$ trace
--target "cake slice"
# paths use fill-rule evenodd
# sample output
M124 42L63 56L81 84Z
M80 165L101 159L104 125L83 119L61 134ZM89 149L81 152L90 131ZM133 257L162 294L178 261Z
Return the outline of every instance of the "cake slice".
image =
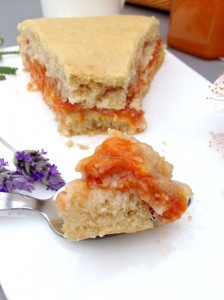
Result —
M79 240L120 233L131 233L151 228L153 228L155 219L157 225L172 222L180 218L187 208L189 199L193 195L190 187L186 184L178 182L172 180L172 174L173 166L169 163L148 145L140 142L134 138L123 134L115 130L109 130L110 136L100 145L96 149L93 155L82 160L77 165L76 170L82 174L82 178L74 180L66 185L65 190L60 192L57 196L56 203L59 211L63 217L64 221L63 229L65 237L71 240Z
M155 17L120 15L80 18L43 18L22 21L18 26L20 33L18 41L25 68L30 72L31 80L29 87L40 90L45 100L56 115L59 132L66 136L104 132L109 128L114 128L131 134L145 130L146 124L142 107L142 99L148 90L151 80L163 61L164 55L164 46L159 34L158 28L159 22Z

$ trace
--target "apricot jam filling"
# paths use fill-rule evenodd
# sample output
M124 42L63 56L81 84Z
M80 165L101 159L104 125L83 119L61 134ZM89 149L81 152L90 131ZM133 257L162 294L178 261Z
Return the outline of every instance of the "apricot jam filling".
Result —
M131 102L131 98L128 99L128 103L125 108L120 110L106 109L100 109L96 108L88 109L79 104L72 104L67 101L62 103L61 93L57 88L57 83L56 79L50 78L46 76L46 67L42 65L36 60L31 61L27 56L26 61L28 62L29 70L31 75L32 81L36 85L36 89L41 91L44 99L51 109L57 113L66 114L79 112L81 116L83 113L83 118L80 116L80 123L84 119L85 112L92 111L98 112L102 115L108 118L114 119L116 115L120 119L126 119L132 124L136 124L139 120L143 118L144 112L141 110L136 111L135 109L129 107L129 103ZM32 89L32 84L27 88ZM132 98L135 96L132 94Z
M136 110L130 107L132 100L140 97L141 89L145 86L149 84L143 80L140 71L137 76L135 86L129 86L129 88L127 100L127 104L125 108L120 110L106 109L96 109L98 108L87 109L80 104L72 104L67 101L63 102L60 91L57 88L57 80L53 78L46 76L46 67L38 62L36 59L32 60L26 55L26 61L31 75L32 81L35 85L37 90L41 91L46 102L52 110L58 113L63 114L74 113L79 112L80 116L80 123L84 118L85 112L92 111L98 112L107 118L114 119L117 115L118 119L123 119L128 120L129 123L135 125L143 118L144 114L143 110ZM157 63L158 57L159 47L162 41L158 38L156 47L152 59L149 63L146 68L150 68ZM33 88L31 83L28 87L29 89Z
M174 187L171 183L171 191L169 191L160 184L159 174L152 170L152 167L146 165L145 161L136 149L132 141L126 139L122 139L118 137L111 137L103 142L96 150L92 156L83 159L78 165L76 170L84 174L84 178L89 185L99 185L103 188L109 188L113 187L113 178L116 180L116 188L122 191L126 191L132 189L137 189L143 197L144 201L151 205L153 201L155 206L166 207L161 215L161 216L168 221L173 221L181 217L181 216L188 206L185 197L177 190L173 191ZM164 182L171 181L171 179L167 177ZM151 195L151 197L147 197L147 195Z

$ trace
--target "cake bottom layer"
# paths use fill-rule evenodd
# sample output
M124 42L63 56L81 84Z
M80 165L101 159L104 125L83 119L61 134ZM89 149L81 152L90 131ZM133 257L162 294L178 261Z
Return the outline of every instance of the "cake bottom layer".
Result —
M91 238L102 237L106 235L111 235L123 233L132 233L146 229L153 228L152 216L148 205L141 200L137 191L131 191L123 192L113 189L102 189L99 187L93 186L90 188L84 180L80 179L69 183L66 187L65 191L61 192L57 197L56 204L64 219L63 232L64 230L64 236L70 240L77 240L75 241Z

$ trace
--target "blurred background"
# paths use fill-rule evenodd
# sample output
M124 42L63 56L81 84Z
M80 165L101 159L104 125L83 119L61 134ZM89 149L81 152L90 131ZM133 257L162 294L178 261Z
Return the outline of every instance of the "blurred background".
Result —
M0 0L0 36L5 39L4 46L7 47L17 45L16 38L18 34L17 29L17 24L21 21L25 19L42 17L42 12L40 0ZM170 18L171 5L170 0L131 0L126 2L122 11L122 14L129 14L150 16L153 15L159 19L160 23L160 30L161 36L165 43L167 43ZM210 60L188 54L167 45L167 49L185 63L208 80L214 82L219 75L224 72L224 61L220 59L214 59Z

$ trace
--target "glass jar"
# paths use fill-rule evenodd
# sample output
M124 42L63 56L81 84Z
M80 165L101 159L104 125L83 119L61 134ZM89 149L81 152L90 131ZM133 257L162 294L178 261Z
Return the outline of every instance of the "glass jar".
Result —
M168 37L168 44L173 47L185 52L207 59L213 59L221 57L224 57L224 0L173 0L171 10Z

